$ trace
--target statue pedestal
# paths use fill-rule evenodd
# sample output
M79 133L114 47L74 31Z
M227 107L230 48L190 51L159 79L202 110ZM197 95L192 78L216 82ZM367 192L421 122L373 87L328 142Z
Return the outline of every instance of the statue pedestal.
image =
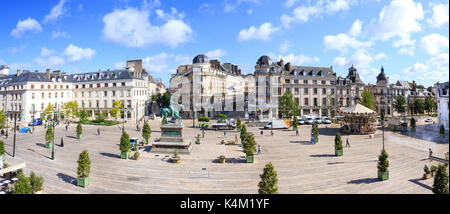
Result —
M157 153L172 154L176 152L180 154L190 154L192 150L191 142L184 142L183 137L183 125L175 124L166 124L161 126L161 136L159 142L153 142L151 153Z

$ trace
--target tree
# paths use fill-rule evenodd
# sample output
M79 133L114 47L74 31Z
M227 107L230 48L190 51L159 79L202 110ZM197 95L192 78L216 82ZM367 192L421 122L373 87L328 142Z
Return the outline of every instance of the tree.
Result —
M78 123L76 130L77 135L81 135L82 133L82 127L81 123Z
M424 108L427 112L429 114L435 110L437 106L436 107L436 102L434 100L432 96L428 96L425 98L424 107Z
M290 119L297 113L295 113L298 108L298 103L295 103L293 99L293 97L290 91L286 91L282 97L281 98L279 105L279 109L281 116L281 117Z
M425 89L424 85L418 85L417 88L420 89Z
M156 102L157 96L158 95L154 94L151 96L151 100Z
M335 96L335 94L331 94L327 96L328 108L331 116L334 117L335 117L336 111L337 113L337 109L339 105L339 104Z
M244 144L245 136L247 135L247 131L246 126L247 125L243 124L240 131L240 136L242 144Z
M33 192L32 186L31 186L29 178L26 177L23 173L24 172L20 172L17 177L18 177L18 181L14 186L13 194L32 194Z
M413 106L414 110L415 113L422 114L424 113L425 107L424 102L420 99L415 98Z
M318 138L319 134L318 125L315 121L312 126L312 135L314 136L316 144L318 142Z
M378 167L377 165L378 170L382 172L386 172L388 169L389 165L388 156L387 152L383 149L380 156L379 155Z
M277 194L278 192L278 188L277 184L278 182L277 173L274 169L272 163L267 163L263 171L263 174L260 175L261 180L258 185L259 187L258 193L261 194Z
M87 110L83 109L83 110L77 112L76 115L79 118L80 122L86 121L89 117L89 114Z
M342 150L343 148L342 141L340 133L336 133L338 134L335 136L335 150Z
M411 118L410 122L410 126L413 128L417 127L416 126L416 122L415 118Z
M151 130L150 125L146 122L145 121L142 131L142 137L146 140L146 144L150 143L147 141L150 139L151 135Z
M124 153L131 151L130 150L130 139L128 133L124 131L121 137L120 142L120 151Z
M3 126L4 122L5 124L6 119L6 115L5 115L3 110L0 110L0 126L4 127Z
M52 126L48 126L45 137L46 141L47 142L51 143L53 140L53 128Z
M78 103L74 101L70 101L68 102L63 104L63 109L65 112L66 116L72 118L73 120L73 116L75 116L77 112L78 108Z
M100 111L96 118L95 122L100 123L101 123L105 122L107 115L103 112Z
M244 153L248 156L255 154L257 152L256 143L256 142L253 135L251 134L246 134L243 142Z
M218 116L223 119L227 119L227 115L223 114L219 114Z
M298 127L298 122L297 118L294 118L293 124L293 128L295 131Z
M89 177L90 171L90 166L91 162L90 160L88 151L85 148L79 155L78 162L77 160L78 165L77 172L77 176L80 178L85 178Z
M157 96L156 100L157 104L161 107L159 108L168 108L170 105L170 99L171 95L169 91L166 91L163 95L159 94Z
M445 128L443 124L440 126L440 134L443 135L445 134Z
M117 118L122 116L123 114L124 113L120 110L123 108L122 102L120 99L119 101L115 101L113 104L113 106L111 110L110 111L111 116L115 118L116 121L117 119Z
M433 186L432 188L432 192L436 194L449 194L449 177L446 170L444 165L439 165L438 169L434 178Z
M398 95L400 96L397 96L393 104L393 108L399 113L401 114L406 112L406 108L407 104L406 98L402 95Z
M4 142L3 140L0 140L0 156L4 155L6 153L5 149Z
M237 119L236 126L237 128L241 128L242 122L240 117L239 115Z
M44 178L41 176L36 176L34 172L32 171L30 174L30 179L29 177L30 184L32 188L32 192L35 193L39 191L42 191L43 189Z
M365 90L362 92L360 104L368 108L373 110L375 109L374 106L374 100L372 94L371 94L367 91Z
M43 110L42 115L43 113L43 118L41 119L46 120L51 120L53 118L54 106L53 104L50 104Z

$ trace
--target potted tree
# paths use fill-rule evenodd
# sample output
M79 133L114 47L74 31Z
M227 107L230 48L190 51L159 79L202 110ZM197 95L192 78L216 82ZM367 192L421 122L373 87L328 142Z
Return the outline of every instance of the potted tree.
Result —
M438 169L438 167L434 165L432 166L431 167L431 176L435 176L436 172Z
M24 172L20 172L17 177L18 178L18 182L14 185L14 189L12 191L13 194L33 194L33 190L31 185L30 182L29 178L26 177L23 173Z
M46 148L52 148L53 144L53 128L52 126L48 126L45 137L46 141Z
M312 134L314 137L314 143L318 143L319 140L318 135L319 137L318 125L315 121L312 126Z
M77 137L77 139L81 139L82 137L82 127L81 122L79 122L76 129Z
M121 137L120 142L121 159L128 159L129 154L130 150L130 139L128 133L124 131Z
M226 161L226 159L225 155L220 155L219 157L220 163L225 163Z
M246 125L242 125L241 127L240 134L241 143L243 144L245 139L245 137L247 133Z
M447 173L447 171L443 165L439 165L439 167L435 176L432 189L433 193L438 194L449 194L449 177Z
M89 184L89 180L90 168L91 161L90 160L88 151L85 148L80 154L77 163L78 163L77 174L78 178L77 179L77 185L84 188L85 186L86 188Z
M30 185L31 185L33 194L40 194L42 193L44 180L42 176L36 176L34 172L32 171L30 174L30 179L29 177Z
M149 144L149 140L151 136L151 130L150 125L146 122L145 121L142 132L142 136L145 140L145 144L147 145Z
M428 179L432 177L431 171L430 170L428 166L426 164L424 167L424 173L423 177L424 179Z
M335 135L335 155L338 156L343 156L343 148L342 141L340 133L337 133L336 137Z
M6 152L5 150L4 141L2 140L0 140L0 156L1 156L3 161L7 160L6 159L5 156Z
M240 116L238 116L236 124L237 130L239 132L240 132L242 123Z
M277 184L278 182L277 173L274 169L272 163L268 163L265 167L263 172L264 173L260 175L261 180L258 185L259 188L258 193L261 194L277 194L278 192L278 188Z
M246 134L243 146L244 148L244 152L246 155L246 159L247 163L254 163L254 155L256 152L257 151L256 144L254 137L252 134Z
M440 128L440 136L441 138L445 138L445 130L444 125L441 125Z
M196 137L195 144L201 144L200 138L200 134L199 133Z
M178 153L177 152L176 150L175 152L171 158L172 163L178 163L182 160L181 159Z
M140 151L136 151L133 156L134 160L138 160L140 155L139 152Z
M410 124L411 126L411 132L416 132L416 122L415 118L411 118Z
M388 180L389 178L389 173L388 169L389 165L388 156L387 152L383 149L380 156L379 155L378 167L377 165L378 171L378 179L382 181L384 180Z

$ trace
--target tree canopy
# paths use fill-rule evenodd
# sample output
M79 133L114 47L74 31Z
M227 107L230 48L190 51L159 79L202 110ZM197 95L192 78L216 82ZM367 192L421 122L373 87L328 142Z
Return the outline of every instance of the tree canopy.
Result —
M374 106L374 100L372 94L371 94L367 91L365 90L362 92L360 104L368 108L373 110L375 109Z
M406 98L402 95L398 95L400 96L397 96L393 104L393 108L399 113L405 113L406 111L407 103Z
M77 102L73 101L69 101L69 102L63 104L63 110L64 110L67 117L72 117L76 115L78 108L79 107Z
M263 172L264 173L260 175L261 180L258 185L259 187L258 193L261 194L277 194L278 192L278 188L277 184L278 182L277 173L274 169L272 163L268 163L265 167Z
M157 104L162 108L168 108L170 104L170 99L171 95L169 91L166 91L163 95L159 94L157 95L156 100Z
M292 95L290 91L286 91L282 97L281 98L279 105L279 109L281 116L281 117L285 118L289 118L289 119L293 117L297 114L298 110L298 103L294 102L293 96Z

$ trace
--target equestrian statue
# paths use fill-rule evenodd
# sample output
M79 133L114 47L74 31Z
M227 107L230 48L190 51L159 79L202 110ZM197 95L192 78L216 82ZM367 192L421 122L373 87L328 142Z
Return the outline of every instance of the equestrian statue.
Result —
M168 124L167 117L170 115L172 118L171 123L176 123L177 119L178 120L178 124L182 125L182 117L180 116L180 112L184 110L184 106L180 104L176 103L173 102L172 97L170 97L170 104L168 108L162 108L160 109L160 113L161 117L163 117L162 123L164 124Z

